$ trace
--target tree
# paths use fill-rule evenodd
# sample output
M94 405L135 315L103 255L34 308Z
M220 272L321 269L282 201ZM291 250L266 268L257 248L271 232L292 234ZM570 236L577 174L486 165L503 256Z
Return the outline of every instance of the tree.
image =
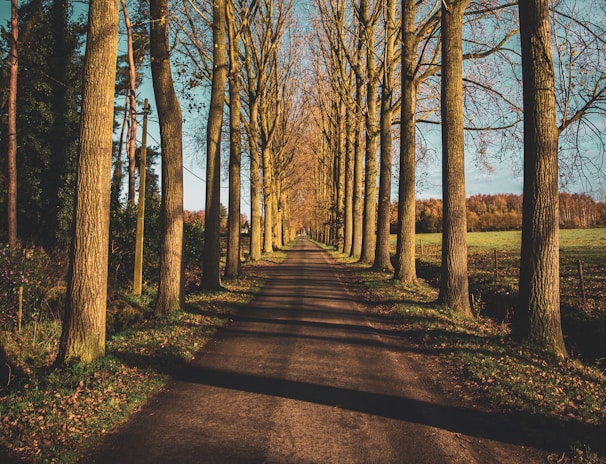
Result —
M90 362L105 355L105 318L107 291L110 185L112 152L112 139L114 116L114 90L116 69L118 26L118 4L112 0L90 0L88 17L88 30L85 56L78 165L74 219L74 232L71 246L64 320L57 362L58 366L73 361Z
M442 4L442 82L441 86L443 189L444 212L443 219L442 263L439 301L464 315L471 316L468 287L466 205L464 162L464 137L462 91L462 32L463 14L470 0L444 0Z
M360 262L370 264L374 263L376 246L377 204L377 189L376 185L377 177L377 156L379 137L379 124L377 124L377 97L380 74L376 63L375 36L378 8L371 11L367 0L360 0L359 9L360 32L366 53L367 88L366 93L366 141L364 195L364 216L362 246Z
M159 120L162 157L161 243L160 260L160 278L158 286L158 295L154 312L158 314L164 314L180 307L183 300L181 280L182 273L183 235L183 170L182 147L182 119L181 108L175 92L171 69L168 39L168 0L151 0L150 5L151 24L150 35L150 49L153 85Z
M16 167L18 174L16 213L19 239L24 242L40 244L48 250L56 246L67 246L71 238L71 223L73 216L73 194L78 142L82 62L80 52L81 25L71 20L71 8L66 0L52 0L44 3L35 1L24 4L19 10L20 22L19 45L19 75L16 102L18 109L16 116L17 136L19 143L19 154L16 160ZM2 228L6 225L7 204L3 200L0 204L2 211ZM7 147L7 131L1 131L2 146Z
M229 77L230 139L229 182L228 238L225 272L226 277L234 277L240 274L241 270L240 249L241 186L241 112L239 54L238 52L239 34L236 30L236 20L233 1L229 1L226 9L229 44Z
M18 239L17 232L17 121L17 94L18 72L19 65L18 56L18 36L19 32L18 23L18 0L11 0L11 37L10 60L9 94L8 103L8 139L7 148L8 170L8 198L7 202L8 212L8 243L11 248L16 248Z
M524 126L524 177L522 241L519 288L519 302L515 315L515 333L519 338L526 339L560 356L567 356L562 333L560 317L558 197L558 132L556 118L553 63L549 15L549 2L545 0L519 1L523 80Z
M227 76L227 42L226 19L226 0L214 0L213 5L213 64L212 87L207 133L206 205L206 219L202 283L203 289L214 290L221 288L220 260L221 249L220 230L220 223L221 135Z
M394 67L395 45L397 32L396 17L396 0L387 0L384 8L385 26L385 46L383 64L383 76L381 92L380 148L381 146L379 200L377 234L377 243L374 264L375 268L385 271L394 271L391 262L390 225L392 158L393 83L394 79Z
M402 0L402 48L401 95L400 146L400 165L396 262L394 277L404 283L408 284L416 282L415 253L415 191L416 149L416 109L417 85L415 77L416 69L416 51L417 39L415 35L415 0Z

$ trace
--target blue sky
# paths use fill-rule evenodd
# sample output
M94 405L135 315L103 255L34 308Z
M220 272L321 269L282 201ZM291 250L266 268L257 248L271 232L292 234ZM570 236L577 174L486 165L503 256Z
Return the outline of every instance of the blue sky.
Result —
M522 192L522 178L520 169L516 169L521 163L521 153L515 163L510 160L492 163L493 172L489 173L486 169L477 167L473 160L474 156L467 147L466 180L467 195L472 195L480 193L513 193L518 194ZM198 153L199 149L193 145L188 134L200 129L190 122L196 119L205 119L207 115L193 114L188 114L184 110L184 116L189 123L185 123L184 152L184 208L191 211L204 209L205 185L203 180L205 176L205 158ZM422 198L441 197L441 160L439 154L433 156L425 166L419 166L425 172L425 176L418 175L424 179L417 195ZM152 115L149 122L148 145L159 145L159 132L154 109L155 105L149 72L140 90L142 98L148 98L152 107ZM5 20L10 14L10 0L0 0L0 20L5 24ZM222 190L222 203L227 206L227 180L223 179L224 186ZM243 213L247 215L250 208L247 198L246 192L243 192ZM580 187L576 185L571 185L568 190L575 191L581 191ZM439 152L439 145L433 148Z

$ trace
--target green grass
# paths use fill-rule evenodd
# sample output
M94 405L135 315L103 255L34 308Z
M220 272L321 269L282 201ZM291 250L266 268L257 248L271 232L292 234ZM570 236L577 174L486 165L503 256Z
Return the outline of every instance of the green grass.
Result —
M604 363L606 359L606 228L589 229L560 230L560 283L563 326L569 350L587 361ZM470 289L474 299L475 311L500 321L508 321L513 312L517 300L520 259L520 231L501 232L476 232L468 234L468 257ZM416 238L417 246L417 269L419 275L435 287L439 285L441 250L441 234L418 234ZM586 297L585 303L581 297L578 269L578 260L583 263ZM495 273L495 249L497 255L498 277Z
M243 277L224 281L225 291L189 295L186 307L165 317L151 318L151 300L120 297L121 304L112 316L115 333L107 339L107 357L87 365L75 365L54 371L50 366L56 354L60 325L58 321L47 321L43 326L27 327L20 336L1 334L3 343L9 351L23 353L18 363L24 367L24 373L7 388L0 388L0 463L4 455L33 463L69 463L77 461L86 449L99 442L103 434L114 429L147 401L149 397L159 391L171 376L194 356L211 338L218 328L227 323L234 311L251 299L263 282L269 261L244 266ZM266 257L272 261L283 259L284 253Z

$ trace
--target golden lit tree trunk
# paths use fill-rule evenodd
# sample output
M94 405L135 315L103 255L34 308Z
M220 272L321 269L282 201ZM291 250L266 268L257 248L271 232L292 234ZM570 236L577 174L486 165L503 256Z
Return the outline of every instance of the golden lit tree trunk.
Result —
M346 111L346 135L345 158L345 166L344 170L345 180L344 219L344 244L343 253L349 256L351 254L353 242L353 155L352 157L353 149L353 117L351 111Z
M59 365L74 361L89 362L105 355L106 312L109 230L110 183L112 158L112 143L114 116L114 92L116 69L119 9L117 0L91 0L89 5L80 130L80 149L78 161L74 221L74 231L71 248L64 321L57 361Z
M227 254L225 272L225 277L234 277L239 275L241 271L240 248L240 225L241 203L241 115L240 80L239 59L238 55L235 18L231 1L227 6L227 22L229 41L229 50L230 72L228 77L229 83L230 139L229 184L228 227Z
M366 55L367 82L366 105L366 142L365 165L364 196L364 214L362 248L360 262L368 264L374 263L376 246L377 206L377 155L379 139L379 125L377 121L377 110L378 78L379 74L376 64L375 51L375 37L376 21L371 17L367 0L360 0L359 11L359 16Z
M552 47L549 18L549 0L527 0L519 3L519 9L522 53L524 109L524 177L522 242L519 289L519 302L514 321L514 331L519 338L526 339L564 358L567 354L563 338L560 317L558 183L558 133L556 117Z
M263 174L263 201L264 209L263 224L264 222L263 249L263 253L273 253L273 239L272 235L273 225L273 210L272 203L274 194L272 181L273 173L271 150L270 144L265 143L262 150Z
M464 161L464 131L462 97L462 33L463 13L470 0L443 0L442 7L441 27L442 33L442 78L441 89L443 184L443 229L441 281L439 301L466 316L471 316L468 286L466 203Z
M374 263L374 267L379 270L391 272L393 268L391 261L390 227L391 191L392 161L392 129L393 111L392 104L395 44L396 40L396 0L387 0L385 7L385 45L383 71L383 81L381 93L380 148L381 146L380 169L379 202L377 232L377 244Z
M150 45L152 76L160 129L162 160L162 192L161 215L162 238L160 254L160 278L158 286L158 295L155 307L155 314L165 314L180 307L183 302L182 278L183 226L183 169L182 146L182 113L175 91L171 71L168 36L168 0L150 0L151 20Z
M364 212L364 132L364 123L361 108L363 108L364 92L363 79L360 75L356 75L356 106L357 110L355 115L353 124L354 140L354 163L353 186L353 232L351 257L360 258L362 251ZM361 46L359 43L357 54L360 54ZM362 59L360 55L358 59Z
M213 0L213 65L212 88L207 130L206 204L205 213L205 233L202 280L202 288L209 290L221 289L220 257L221 253L220 226L221 138L221 134L227 77L227 42L226 19L226 0Z
M415 75L416 59L415 12L415 0L402 0L402 55L401 90L402 94L400 136L400 162L397 241L396 254L396 263L394 277L404 283L409 284L416 282L415 251L415 191L416 149L416 86Z

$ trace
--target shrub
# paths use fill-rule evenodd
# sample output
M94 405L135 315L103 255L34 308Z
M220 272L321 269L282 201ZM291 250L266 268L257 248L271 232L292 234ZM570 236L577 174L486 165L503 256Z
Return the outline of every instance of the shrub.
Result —
M37 318L43 308L43 302L52 277L49 271L49 257L42 249L22 249L12 250L6 245L0 245L0 329L11 330L17 326L17 316L19 305L19 299L20 289L22 289L23 322L26 323Z

